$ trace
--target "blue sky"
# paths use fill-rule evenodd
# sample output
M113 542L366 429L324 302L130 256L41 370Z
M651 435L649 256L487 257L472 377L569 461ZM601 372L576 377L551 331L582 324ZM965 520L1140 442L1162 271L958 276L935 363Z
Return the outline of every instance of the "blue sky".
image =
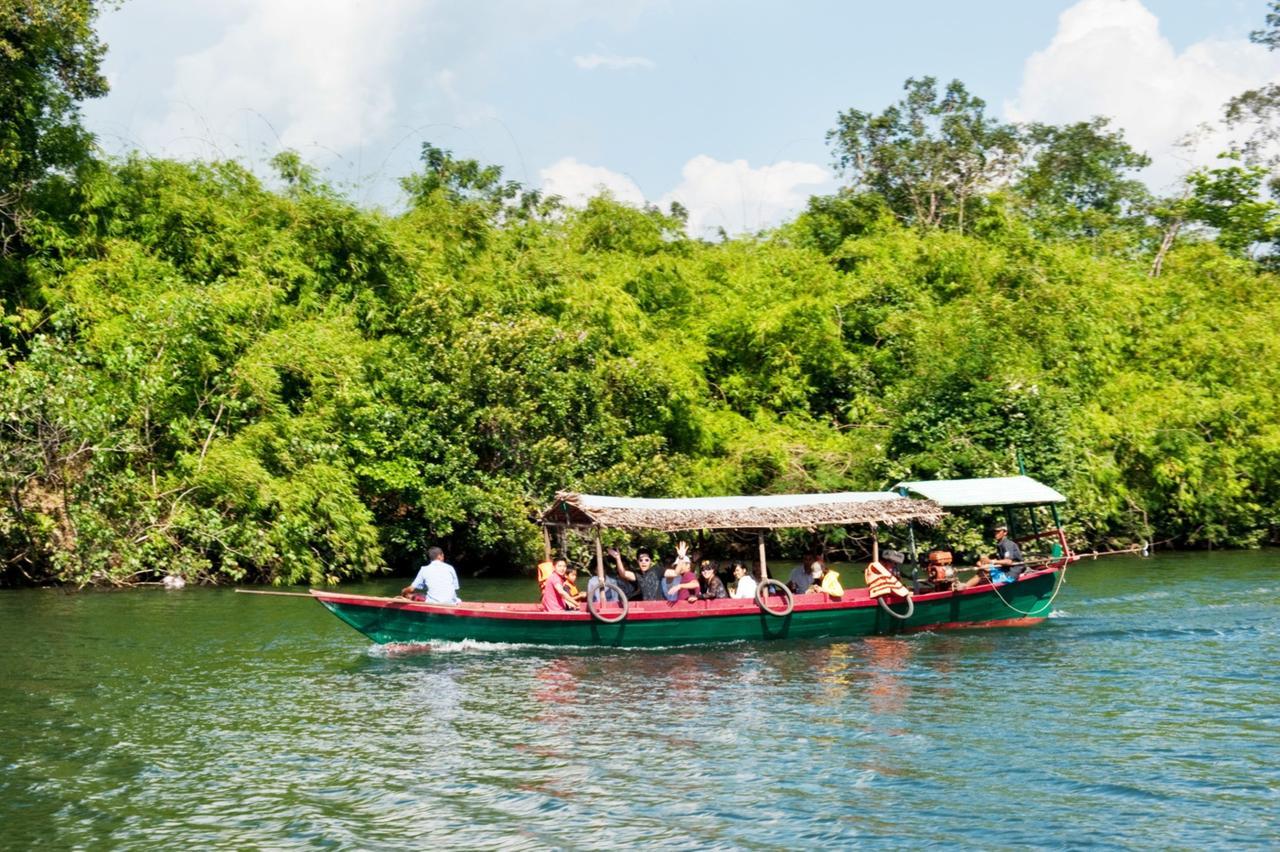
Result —
M400 201L395 179L413 169L423 140L504 167L509 177L579 200L604 185L625 201L686 204L694 231L750 231L791 216L809 194L836 186L824 135L844 108L879 110L896 98L907 76L958 77L1007 119L1067 121L1108 113L1156 162L1146 178L1157 189L1168 188L1188 168L1211 157L1223 140L1210 130L1197 151L1174 149L1171 143L1201 122L1213 121L1223 100L1238 91L1280 77L1280 58L1246 41L1266 13L1263 0L1011 0L767 3L549 0L545 2L394 0L132 0L102 16L98 28L112 48L105 63L113 93L86 106L87 121L110 153L139 149L168 157L234 157L258 168L281 147L294 147L362 202L394 209Z

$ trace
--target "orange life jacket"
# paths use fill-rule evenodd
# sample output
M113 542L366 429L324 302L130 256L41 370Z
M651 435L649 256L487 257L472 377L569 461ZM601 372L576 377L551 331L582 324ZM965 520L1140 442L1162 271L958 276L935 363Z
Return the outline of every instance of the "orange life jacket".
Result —
M893 572L877 561L872 561L865 570L865 578L868 589L869 597L874 598L892 594L905 598L910 592Z

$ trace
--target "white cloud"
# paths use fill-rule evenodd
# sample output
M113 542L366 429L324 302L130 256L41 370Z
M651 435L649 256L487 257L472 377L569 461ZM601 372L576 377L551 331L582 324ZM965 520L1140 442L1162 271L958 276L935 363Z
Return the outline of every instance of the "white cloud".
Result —
M579 162L574 157L566 157L539 172L544 193L559 195L570 205L583 206L588 199L607 191L620 201L641 206L646 201L643 192L631 178L603 167L587 165Z
M777 225L800 210L816 187L829 183L832 177L829 171L815 164L787 161L752 169L745 160L722 162L701 154L686 162L677 186L657 199L658 206L666 210L676 200L689 211L688 232L694 236L713 236L720 227L732 234L750 232ZM644 193L631 178L604 167L584 164L569 156L540 171L544 193L561 195L570 205L581 206L590 198L607 189L619 201L642 206L647 201Z
M381 0L376 14L346 0L260 0L242 5L242 13L212 46L176 59L168 113L143 129L143 142L154 151L174 155L234 155L225 146L263 138L265 125L269 143L305 151L314 145L345 152L388 129L396 106L391 85L397 59L402 54L412 21L425 15L433 0Z
M830 183L832 176L827 169L811 163L788 161L753 168L744 160L722 162L705 155L697 155L683 166L681 182L659 201L663 208L678 200L689 212L688 231L695 236L707 236L719 227L732 234L750 232L775 225L802 209L815 188Z
M1221 134L1210 134L1193 153L1175 147L1177 141L1202 123L1220 119L1223 102L1240 92L1280 78L1280 57L1244 40L1207 39L1178 52L1160 32L1158 19L1138 0L1082 0L1061 14L1058 29L1049 45L1026 60L1021 87L1015 100L1005 104L1006 115L1012 120L1062 123L1109 115L1134 147L1151 155L1154 161L1146 177L1156 191L1166 191L1178 177L1194 166L1210 162L1227 141Z
M578 68L585 70L592 70L603 68L607 70L652 69L656 67L655 63L650 59L639 56L623 56L594 54L574 56L573 61Z

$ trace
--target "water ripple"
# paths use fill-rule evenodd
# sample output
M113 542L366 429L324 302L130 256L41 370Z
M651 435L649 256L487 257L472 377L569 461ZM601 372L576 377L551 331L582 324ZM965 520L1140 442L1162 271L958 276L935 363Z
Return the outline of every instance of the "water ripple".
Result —
M677 849L927 845L1002 848L1273 845L1280 840L1280 681L1276 566L1268 554L1249 554L1209 581L1191 560L1149 560L1124 573L1093 565L1074 568L1059 615L1035 629L932 633L837 643L782 642L654 651L570 650L469 643L374 649L318 607L211 591L65 596L33 591L0 596L0 752L0 809L6 846L407 849L429 846L518 849L648 846Z

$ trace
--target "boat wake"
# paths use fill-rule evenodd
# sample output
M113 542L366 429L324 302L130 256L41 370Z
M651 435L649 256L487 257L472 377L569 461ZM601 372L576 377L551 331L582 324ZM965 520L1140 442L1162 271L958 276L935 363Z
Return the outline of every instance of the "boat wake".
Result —
M725 641L693 646L683 645L632 647L569 646L549 643L518 643L494 642L467 639L463 640L433 640L424 642L390 643L383 645L371 645L366 652L370 657L389 659L415 656L425 654L483 654L514 651L552 651L559 655L576 653L598 655L602 652L625 653L646 653L676 650L685 651L709 648L721 648L747 644L746 640Z
M562 647L524 643L490 642L466 639L458 641L435 640L424 642L390 643L383 645L376 644L369 647L368 654L373 657L384 658L393 658L430 653L488 653L498 651L537 649L548 649L565 650Z

